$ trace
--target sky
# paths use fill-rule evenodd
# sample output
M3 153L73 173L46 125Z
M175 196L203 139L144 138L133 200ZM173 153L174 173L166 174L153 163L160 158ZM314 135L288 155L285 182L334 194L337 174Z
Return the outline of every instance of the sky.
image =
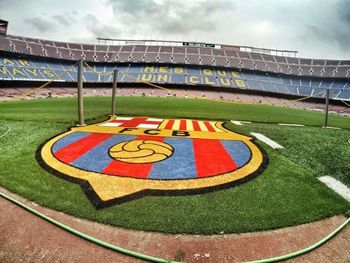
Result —
M9 21L8 34L61 41L98 44L96 37L131 39L159 39L185 41L195 41L209 43L241 45L277 49L297 50L300 57L337 59L350 60L350 0L175 0L55 0L0 0L0 19Z

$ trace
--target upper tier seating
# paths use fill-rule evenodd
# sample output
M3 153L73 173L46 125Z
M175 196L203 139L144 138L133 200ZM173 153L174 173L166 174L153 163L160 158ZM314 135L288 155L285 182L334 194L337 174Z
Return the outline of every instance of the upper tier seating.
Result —
M239 70L227 68L215 68L208 66L180 65L162 65L154 61L153 64L149 64L121 63L117 65L113 63L89 63L91 66L84 68L83 77L86 82L97 83L112 82L112 75L107 73L113 72L115 67L119 70L118 82L132 83L145 81L160 84L168 83L170 84L203 85L215 87L236 88L256 90L293 95L304 96L325 97L325 88L330 88L332 99L341 99L350 100L350 80L343 79L315 77L262 72L257 70L251 71L245 69ZM62 82L66 81L71 82L76 81L77 75L77 67L75 62L62 60L54 60L50 58L25 58L21 55L16 56L7 56L0 53L0 80L16 80L45 81L52 80ZM117 60L127 60L131 61L136 58L130 56L131 53L119 53ZM144 60L159 60L162 58L145 56ZM73 53L73 55L80 55L80 52ZM120 54L127 54L122 58ZM168 53L161 53L162 56ZM96 72L104 73L99 75ZM68 72L63 71L67 69Z
M11 52L47 57L59 58L69 60L76 60L83 59L87 61L100 62L132 62L136 63L141 62L151 63L182 64L201 65L240 68L293 75L306 76L343 78L350 78L350 61L342 60L332 60L312 59L276 56L270 55L212 48L177 46L159 46L125 45L121 46L109 45L94 45L70 43L29 38L7 35L9 36L0 36L0 50Z

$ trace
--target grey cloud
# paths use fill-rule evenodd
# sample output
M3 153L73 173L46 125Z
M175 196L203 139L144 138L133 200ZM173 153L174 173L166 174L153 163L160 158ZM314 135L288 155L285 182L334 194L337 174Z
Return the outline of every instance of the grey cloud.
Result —
M337 45L340 49L346 51L350 51L350 1L348 0L346 1L342 1L338 3L334 17L329 18L323 23L318 23L318 25L310 26L308 27L306 32L310 33L310 37L314 37L320 41L323 41L327 43L331 46Z
M186 6L186 2L178 2L173 8L174 16L168 11L163 19L159 17L153 20L154 22L157 19L162 22L155 25L161 33L189 33L194 31L197 32L211 32L215 31L218 25L222 23L229 11L233 11L234 7L232 3L224 0L212 0L208 1L197 2L195 5L190 6Z
M134 15L141 13L149 13L154 11L157 10L160 5L158 5L155 1L151 0L142 0L144 1L136 0L109 0L109 2L112 6L113 10L115 14L122 13L126 13Z
M64 26L68 26L75 22L76 21L72 16L68 15L54 15L53 14L52 19L55 21L59 23Z
M227 0L207 0L198 4L197 8L203 9L203 13L207 15L214 14L214 15L218 12L219 12L223 10L227 11L231 11L235 10L235 2L234 2Z
M92 29L91 30L91 31L95 37L106 37L117 38L120 32L120 29L114 26L110 25L100 25Z
M336 32L336 37L335 39L341 49L345 51L350 51L350 44L349 46L350 40L350 34L349 32L339 31L340 32Z
M207 32L215 30L216 26L215 19L212 15L208 15L206 9L199 10L195 7L187 10L178 9L176 15L170 17L169 14L165 14L165 17L156 17L149 23L156 28L157 28L160 33L187 33L195 31L207 31Z
M112 6L114 14L125 27L129 27L129 31L137 31L137 30L155 33L168 34L184 34L196 32L205 32L214 31L221 19L224 19L224 15L225 13L234 9L234 2L227 0L208 0L192 3L181 1L172 1L168 0L163 2L156 2L153 0L140 1L134 0L109 0L109 2Z
M349 47L350 39L350 34L349 29L338 24L332 24L326 27L318 26L314 26L316 25L306 27L306 30L304 34L304 39L310 41L314 41L316 45L318 41L319 42L323 42L330 46L331 49L335 48L334 45L336 45L342 50L346 51L350 51L350 45Z
M24 22L29 24L31 25L40 32L43 33L45 33L56 29L56 27L54 23L44 18L40 17L29 17L31 18L26 18L25 17Z
M115 37L120 33L120 29L117 27L113 25L107 24L107 25L100 22L98 18L95 15L91 14L87 14L83 19L89 32L96 38L97 37Z
M343 1L338 4L338 11L340 18L343 22L347 23L350 28L350 1L348 0L347 1ZM349 30L350 32L350 29Z
M304 36L304 38L310 39L314 39L315 38L319 40L330 40L332 39L331 35L327 31L320 27L315 25L308 25L310 26L306 26L306 33Z
M92 24L99 23L99 22L98 18L94 15L90 13L88 14L84 17L84 21L85 20L87 24Z

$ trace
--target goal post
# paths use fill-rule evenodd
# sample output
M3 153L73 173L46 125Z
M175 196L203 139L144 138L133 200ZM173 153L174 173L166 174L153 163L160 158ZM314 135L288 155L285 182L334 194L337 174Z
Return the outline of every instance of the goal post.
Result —
M113 79L112 94L111 111L111 116L115 116L116 114L116 94L117 84L118 70L115 68L113 71Z
M84 103L83 99L83 95L84 91L83 92L84 80L83 74L84 70L84 63L83 60L79 60L78 62L77 79L77 92L78 114L78 126L85 126ZM113 74L112 95L111 101L110 116L115 116L116 114L116 93L117 87L118 71L116 67L112 72L108 73L108 75L109 75ZM86 63L85 64L93 73L100 75L106 75L107 73L101 73L96 71L90 66Z
M328 118L329 104L329 100L330 90L329 86L326 90L325 99L325 115L324 124L324 128L327 128L328 126Z
M83 60L79 60L78 63L77 79L78 97L77 95L78 103L78 110L79 126L83 126L85 125L84 116L83 94Z

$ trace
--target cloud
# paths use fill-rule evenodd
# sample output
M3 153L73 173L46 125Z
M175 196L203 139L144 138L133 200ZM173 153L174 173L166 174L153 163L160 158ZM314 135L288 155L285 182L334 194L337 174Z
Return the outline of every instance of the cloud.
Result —
M335 8L331 9L323 14L323 19L315 20L312 25L307 25L305 28L304 35L305 39L309 41L313 41L321 43L326 44L333 49L339 49L345 51L350 51L350 1L342 1L338 2Z
M343 1L338 4L338 11L341 19L346 23L350 25L350 0L345 0L347 1Z
M56 25L54 23L47 19L42 17L29 17L31 18L26 18L25 17L24 22L29 24L31 25L37 30L41 33L46 33L52 31L56 29Z
M158 4L153 0L142 0L144 1L136 0L109 0L108 2L112 5L113 11L116 14L121 13L125 13L135 15L142 13L149 13L149 14L154 11L157 10L160 5Z
M189 2L191 1L174 1L166 0L162 1L148 0L143 1L133 0L109 0L116 18L124 25L132 28L133 31L140 31L164 34L185 34L193 32L203 32L214 31L223 17L230 11L234 10L234 4L232 1L224 0L205 0Z
M52 18L54 21L59 23L64 26L69 26L76 21L74 18L69 15L53 15Z
M82 20L84 21L86 28L92 37L96 38L97 37L113 37L117 36L120 32L120 28L116 26L109 24L105 24L101 23L99 19L94 15L90 13L85 16L84 16Z
M342 22L334 31L336 36L335 37L339 45L343 50L350 51L350 44L349 46L350 40L350 1L346 0L339 3L338 8L338 12L341 23Z

